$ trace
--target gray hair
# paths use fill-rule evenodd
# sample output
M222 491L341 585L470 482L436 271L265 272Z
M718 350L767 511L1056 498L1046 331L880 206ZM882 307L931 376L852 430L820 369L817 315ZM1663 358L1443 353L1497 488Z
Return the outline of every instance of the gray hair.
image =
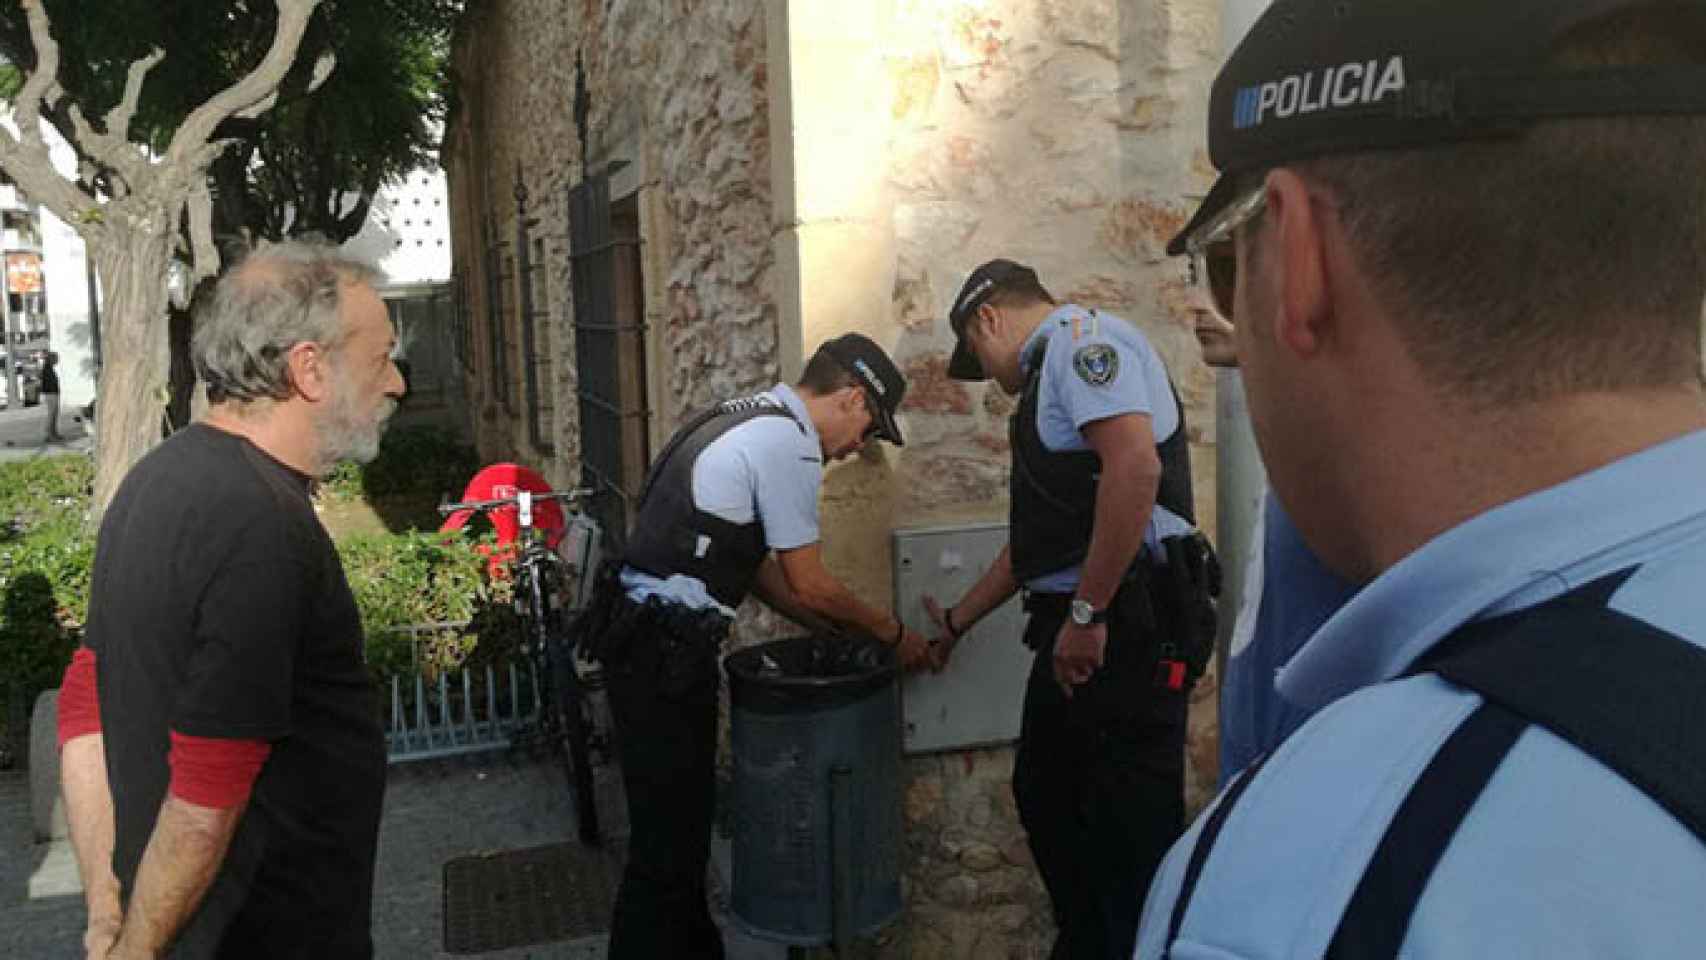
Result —
M343 284L375 285L382 275L373 265L346 256L337 246L322 242L296 240L261 245L219 279L196 315L192 351L198 376L206 385L210 402L284 400L291 395L288 352L299 343L317 343L334 350L346 334L341 317Z

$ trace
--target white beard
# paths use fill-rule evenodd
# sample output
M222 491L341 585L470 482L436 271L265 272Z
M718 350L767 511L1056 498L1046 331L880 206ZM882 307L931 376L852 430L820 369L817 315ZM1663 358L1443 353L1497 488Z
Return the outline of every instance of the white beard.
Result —
M383 432L397 405L394 399L387 397L372 414L364 417L356 407L356 390L340 372L334 372L333 395L323 416L316 425L321 451L321 461L327 469L341 461L368 463L377 457Z

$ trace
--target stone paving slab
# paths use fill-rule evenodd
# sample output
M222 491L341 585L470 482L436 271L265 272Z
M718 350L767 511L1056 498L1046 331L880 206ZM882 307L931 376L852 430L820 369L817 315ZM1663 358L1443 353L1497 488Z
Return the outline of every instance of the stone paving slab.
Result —
M375 960L452 960L442 941L442 875L444 863L456 857L572 840L576 833L563 770L553 762L503 751L438 761L391 767L377 864L374 915ZM69 848L62 844L33 844L27 775L21 771L0 772L0 945L0 954L25 960L79 959L84 912ZM472 955L479 960L592 960L606 956L606 937L596 936ZM613 766L599 769L600 806L619 850L625 835L618 772ZM725 925L728 960L783 960L785 948L747 937ZM726 875L725 868L713 872L714 886Z
M0 773L0 945L0 953L23 960L81 959L81 939L85 918L80 885L76 883L74 862L68 878L62 866L72 860L64 844L35 844L31 813L29 778L22 769ZM40 893L32 898L32 884Z

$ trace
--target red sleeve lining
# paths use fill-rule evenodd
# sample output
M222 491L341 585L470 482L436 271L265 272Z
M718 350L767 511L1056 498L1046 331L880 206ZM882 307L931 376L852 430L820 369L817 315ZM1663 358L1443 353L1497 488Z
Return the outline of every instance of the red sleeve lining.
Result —
M248 798L258 775L271 750L271 744L265 740L192 737L173 730L170 735L171 745L168 761L172 774L169 791L172 796L203 807L226 809L238 806Z
M63 678L57 703L57 731L58 747L62 750L67 742L78 737L102 732L96 676L96 660L94 652L86 646L79 646L74 653Z

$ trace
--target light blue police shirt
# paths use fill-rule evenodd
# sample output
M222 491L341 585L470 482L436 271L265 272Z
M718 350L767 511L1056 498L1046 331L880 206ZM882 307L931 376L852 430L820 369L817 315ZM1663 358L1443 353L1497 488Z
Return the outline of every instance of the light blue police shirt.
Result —
M1396 680L1417 658L1463 623L1529 607L1614 572L1640 565L1612 598L1611 607L1700 644L1706 628L1706 430L1665 443L1480 515L1435 538L1371 582L1323 626L1279 675L1279 692L1303 708L1320 711L1277 750L1234 807L1205 865L1172 956L1178 960L1321 957L1388 821L1439 747L1478 706L1481 698L1429 675ZM1410 958L1694 958L1706 952L1706 845L1643 793L1569 744L1536 725L1522 734L1460 826L1418 902L1401 956ZM1159 958L1185 869L1203 822L1202 817L1169 854L1148 895L1136 957Z
M737 525L760 521L768 548L787 551L819 541L818 503L822 479L821 442L803 401L791 387L781 382L758 397L791 412L794 417L758 416L725 432L702 451L691 472L695 507ZM731 618L735 611L714 599L701 579L682 574L660 579L625 565L619 576L629 598L638 603L652 595L694 609L715 608Z
M1051 452L1090 450L1081 428L1097 420L1133 413L1150 417L1155 443L1165 442L1179 427L1180 417L1164 364L1145 336L1127 321L1109 314L1068 303L1052 311L1030 336L1021 350L1021 367L1026 376L1039 351L1042 355L1037 411L1040 440ZM1190 523L1163 507L1155 505L1143 541L1160 556L1158 545L1163 538L1191 531ZM1112 348L1117 358L1107 382L1093 383L1078 372L1074 357L1099 345ZM1025 585L1033 591L1067 593L1077 590L1082 566L1074 566L1033 579Z

